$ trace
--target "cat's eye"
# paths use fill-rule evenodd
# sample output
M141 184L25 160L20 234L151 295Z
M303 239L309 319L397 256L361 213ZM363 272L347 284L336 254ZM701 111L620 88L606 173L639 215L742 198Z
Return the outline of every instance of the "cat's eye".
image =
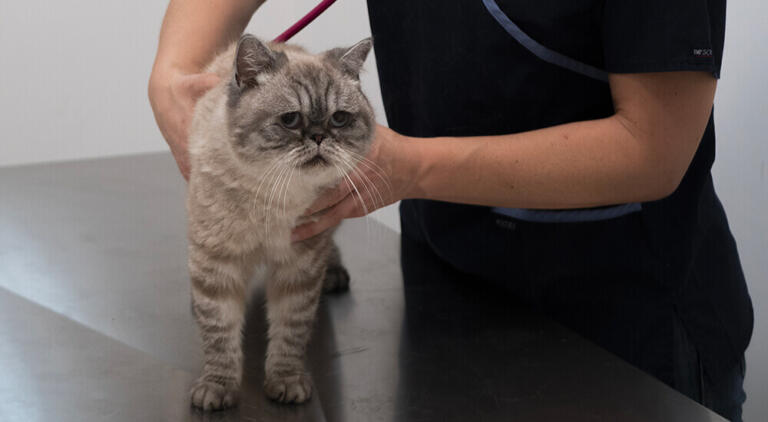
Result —
M331 117L330 122L332 127L339 128L346 126L350 122L351 118L351 114L347 112L343 111L336 111Z
M280 119L283 126L289 129L295 129L299 127L301 123L301 117L300 113L296 112L291 112L280 115Z

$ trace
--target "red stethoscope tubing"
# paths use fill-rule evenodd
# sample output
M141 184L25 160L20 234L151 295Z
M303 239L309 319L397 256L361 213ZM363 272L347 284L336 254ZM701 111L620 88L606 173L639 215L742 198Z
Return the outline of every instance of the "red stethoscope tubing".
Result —
M323 0L306 15L273 40L275 42L285 42L287 41L304 28L314 20L333 4L337 0Z

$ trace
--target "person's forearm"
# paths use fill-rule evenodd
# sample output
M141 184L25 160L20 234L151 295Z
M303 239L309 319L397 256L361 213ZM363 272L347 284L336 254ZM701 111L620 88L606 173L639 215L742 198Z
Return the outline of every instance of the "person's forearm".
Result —
M220 2L205 0L170 0L160 33L158 50L153 69L153 79L160 78L170 73L198 73L212 59L215 53L238 38L247 25L252 15L265 0L233 0Z
M589 207L660 199L674 191L682 176L676 169L681 166L671 165L653 151L615 116L605 119L568 124L520 134L481 137L408 139L404 143L410 151L404 155L414 157L417 171L411 197L493 206L553 209Z

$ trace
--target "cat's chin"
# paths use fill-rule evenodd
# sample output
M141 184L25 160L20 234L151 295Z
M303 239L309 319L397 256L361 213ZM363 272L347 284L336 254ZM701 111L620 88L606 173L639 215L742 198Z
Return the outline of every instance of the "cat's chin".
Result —
M343 177L337 168L331 164L316 164L314 165L300 165L297 169L297 173L301 174L300 178L302 179L301 184L307 187L311 187L317 190L321 190L335 186L341 183Z

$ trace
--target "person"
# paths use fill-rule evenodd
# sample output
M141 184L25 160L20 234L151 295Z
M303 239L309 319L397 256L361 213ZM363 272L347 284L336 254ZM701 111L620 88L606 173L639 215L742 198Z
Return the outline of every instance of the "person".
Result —
M753 326L752 307L733 238L711 179L715 138L713 102L722 62L726 0L692 1L555 0L548 2L489 0L432 2L408 0L373 1L367 4L388 127L378 126L368 164L358 168L379 186L383 199L365 190L352 193L346 183L326 193L307 211L318 216L315 222L295 228L293 241L302 241L339 223L399 200L403 241L420 243L456 269L506 286L510 292L667 384L733 421L742 420L744 357ZM171 0L164 20L148 93L159 126L183 174L187 176L186 129L196 99L218 80L200 71L217 50L237 38L263 0L243 0L224 3Z

